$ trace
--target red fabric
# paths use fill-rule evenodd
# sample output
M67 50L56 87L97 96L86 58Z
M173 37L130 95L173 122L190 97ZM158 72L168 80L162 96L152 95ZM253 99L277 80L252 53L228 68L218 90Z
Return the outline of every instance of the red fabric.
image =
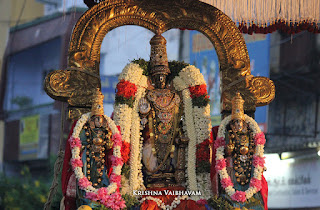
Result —
M215 169L216 160L215 158L216 150L213 146L212 155L212 161L210 175L211 180L212 184L212 188L213 194L219 196L218 187L219 180L218 179L218 175ZM218 126L216 126L212 128L211 137L212 135L213 143L215 139L216 139L218 131Z
M264 205L265 210L268 210L267 202L268 198L268 185L266 180L264 176L262 174L262 187L261 192L260 190L263 199Z
M212 158L211 173L212 186L213 192L214 194L219 195L218 192L218 185L219 181L218 179L218 175L215 169L215 165L216 163L215 158L216 150L213 148ZM267 205L268 195L268 187L267 182L263 175L262 176L262 188L260 192L264 203L264 207L266 210L268 209ZM214 141L217 137L217 135L219 126L216 126L212 128L212 134Z
M155 195L151 197L153 197L161 199L166 205L170 205L173 201L175 197L178 197L175 195L165 195L164 190L175 191L183 191L186 189L183 187L167 187L163 188L148 188L147 191L161 191L162 193L162 195ZM174 209L178 210L193 209L202 210L206 210L205 205L200 205L195 202L196 201L190 200L182 200L180 204ZM143 202L140 207L140 210L160 210L155 201L149 200L147 200ZM145 197L149 195L145 195L144 197Z
M61 178L62 192L65 198L64 202L65 208L65 210L72 210L76 209L76 202L75 198L69 197L66 194L70 177L73 173L70 163L71 155L71 151L69 142L67 140L65 148L65 153L63 165ZM72 134L74 128L76 124L76 120L73 124L69 134L68 139L69 139Z

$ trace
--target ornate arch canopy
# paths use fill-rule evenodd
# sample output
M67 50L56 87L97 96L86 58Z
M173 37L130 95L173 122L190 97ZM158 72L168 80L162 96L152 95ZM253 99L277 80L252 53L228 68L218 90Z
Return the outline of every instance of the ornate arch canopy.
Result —
M79 19L73 31L72 37L70 42L68 64L69 68L65 70L57 70L51 73L46 77L45 84L45 89L49 96L57 100L64 101L69 103L69 118L76 119L82 114L90 110L93 92L96 87L100 87L99 65L101 44L106 34L113 29L125 25L136 25L141 26L154 32L159 31L162 33L173 28L186 28L196 30L208 37L215 47L218 57L220 66L222 90L222 111L231 111L231 99L238 90L245 100L245 111L254 111L256 106L262 106L268 104L273 100L275 93L275 89L272 81L264 77L252 77L250 70L250 62L246 46L242 35L233 21L218 9L203 2L191 0L182 2L183 1L157 0L134 0L130 1L126 0L111 0L101 2L90 9Z

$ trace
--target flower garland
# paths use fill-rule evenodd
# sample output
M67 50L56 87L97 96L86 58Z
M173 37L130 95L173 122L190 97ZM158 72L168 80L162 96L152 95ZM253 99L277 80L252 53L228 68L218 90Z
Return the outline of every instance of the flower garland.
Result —
M189 139L188 146L188 153L187 151L188 157L187 166L188 186L189 190L194 191L198 190L197 189L196 168L196 156L195 158L196 150L196 143L197 141L196 136L196 132L194 124L194 121L192 113L192 103L189 89L184 89L182 92L185 113L186 133ZM197 198L193 196L194 197L192 198L197 200Z
M126 84L130 86L131 94L127 95L133 98L132 104L130 105L124 100L119 103L115 103L114 112L114 120L116 124L120 126L124 142L130 144L129 165L130 169L129 180L126 179L126 177L122 176L122 181L125 185L121 188L121 194L131 193L135 190L144 190L143 179L141 169L142 166L141 161L141 155L140 150L141 146L140 137L140 122L140 118L138 112L138 103L141 97L145 96L145 91L147 87L147 77L143 75L143 70L138 64L130 63L124 68L122 72L119 76L119 82L117 86L117 93L118 93L124 96L124 91L118 89L123 89L127 88L121 84Z
M135 99L135 95L137 91L137 87L135 84L125 80L119 80L121 81L117 84L116 89L115 103L118 104L126 104L130 107L132 108L133 107L133 103Z
M249 188L245 191L239 191L234 189L233 183L226 169L226 159L224 158L225 140L225 134L226 126L230 123L231 119L231 114L221 122L219 127L217 139L215 141L214 146L216 149L216 163L215 167L219 174L222 187L231 198L233 200L239 202L244 202L252 197L256 193L260 191L262 187L261 180L262 174L264 167L265 160L264 159L264 150L265 138L264 133L260 129L258 125L255 120L247 115L245 115L245 121L253 132L254 138L254 142L256 146L254 155L252 163L254 168L254 172L249 184Z
M190 190L195 189L202 191L202 196L194 197L192 198L196 200L203 199L208 199L211 197L212 193L210 189L211 184L210 175L210 170L203 171L202 168L209 168L204 166L210 164L209 159L202 161L199 165L199 160L195 158L199 148L205 143L202 142L208 141L210 138L211 127L210 108L208 96L206 88L206 83L198 68L194 66L190 65L180 71L177 77L173 79L174 86L176 90L181 91L183 96L185 120L184 125L184 130L190 140L189 142L187 155L188 157L187 179L189 186L188 186ZM209 163L204 165L203 162ZM197 170L200 173L196 173L196 168ZM209 152L209 158L210 156L210 150Z
M202 85L191 86L190 85L189 90L191 94L192 95L190 95L192 99L193 106L203 107L207 105L209 102L209 96L207 92L207 88L206 84L202 84Z
M111 157L112 168L112 172L110 176L110 183L108 187L102 187L98 189L94 188L92 184L84 174L82 170L83 164L80 156L80 150L82 146L81 141L79 137L81 131L85 123L90 119L91 113L83 114L76 124L73 131L72 135L68 140L70 144L72 153L71 164L76 177L78 181L79 188L86 192L86 198L94 201L98 201L104 205L109 208L116 209L125 208L125 203L121 196L117 191L120 187L121 177L121 172L123 161L121 154L122 139L118 129L114 122L107 116L103 116L105 117L112 132L113 150L113 154Z

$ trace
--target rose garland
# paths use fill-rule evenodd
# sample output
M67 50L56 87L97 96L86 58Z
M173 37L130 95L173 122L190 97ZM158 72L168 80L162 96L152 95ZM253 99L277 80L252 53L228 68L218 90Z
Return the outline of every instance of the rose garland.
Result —
M254 138L254 142L256 146L254 155L252 163L254 167L254 174L249 183L249 188L245 191L239 191L234 189L233 183L226 169L226 159L224 158L225 140L225 136L226 126L230 123L231 119L231 114L221 122L219 127L217 139L215 141L214 146L216 149L216 163L215 167L219 174L222 187L231 198L233 200L239 202L244 202L252 197L256 193L260 191L262 187L261 180L262 174L264 167L265 160L264 159L264 150L265 138L264 134L260 129L258 125L255 120L247 115L245 115L245 121L253 132Z
M86 193L85 197L93 201L97 201L109 208L116 209L125 208L125 203L121 196L117 191L119 189L121 180L121 172L123 161L121 154L122 139L119 131L117 127L114 122L107 116L103 116L105 117L112 132L113 150L113 154L111 157L112 168L112 172L110 176L110 183L108 187L102 187L98 189L93 187L91 182L87 178L84 174L82 170L83 164L81 157L80 150L82 146L81 141L79 137L81 131L85 123L90 119L91 113L83 114L76 124L73 131L72 135L69 139L72 154L71 163L74 172L80 189L84 190Z

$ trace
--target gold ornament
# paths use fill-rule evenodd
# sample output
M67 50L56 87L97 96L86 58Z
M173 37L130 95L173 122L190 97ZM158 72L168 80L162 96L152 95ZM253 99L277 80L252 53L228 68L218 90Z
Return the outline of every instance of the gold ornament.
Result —
M233 97L232 102L232 114L231 119L234 120L243 120L243 121L245 120L244 111L243 107L244 101L241 96L239 92L237 92L235 97Z
M158 33L150 40L151 50L150 61L151 69L151 73L152 75L159 74L166 74L166 75L170 73L169 67L168 65L168 61L166 49L166 41L164 37L159 33Z
M97 88L95 93L94 96L92 104L92 108L91 113L92 117L94 115L104 115L103 102L104 97L101 92L99 88Z
M242 155L246 155L247 154L249 150L248 147L244 146L240 148L240 152Z

